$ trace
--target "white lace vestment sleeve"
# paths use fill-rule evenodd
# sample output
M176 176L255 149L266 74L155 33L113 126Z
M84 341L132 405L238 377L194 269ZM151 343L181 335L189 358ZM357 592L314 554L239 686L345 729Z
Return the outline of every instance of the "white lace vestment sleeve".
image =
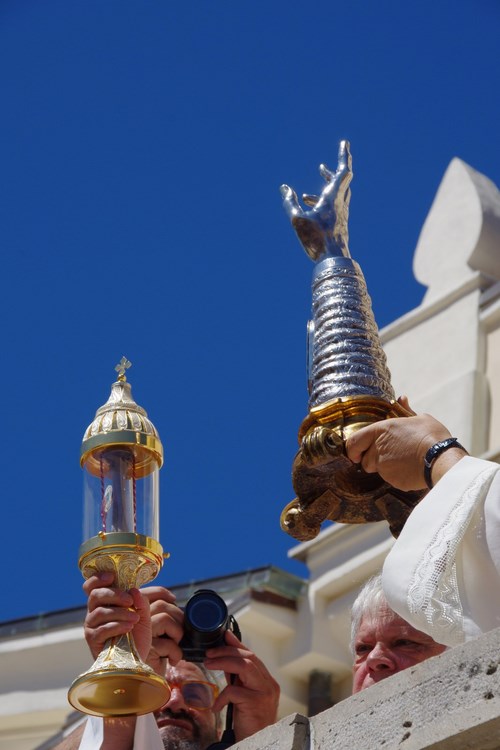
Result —
M500 626L500 465L471 457L464 457L449 471L414 509L386 560L383 571L383 588L390 607L417 629L427 633L438 643L453 646Z

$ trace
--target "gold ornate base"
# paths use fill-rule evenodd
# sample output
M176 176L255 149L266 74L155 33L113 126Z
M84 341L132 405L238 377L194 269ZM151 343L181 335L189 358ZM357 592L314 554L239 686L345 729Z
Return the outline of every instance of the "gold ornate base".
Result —
M104 717L145 714L159 709L168 701L170 694L168 683L143 661L137 651L131 633L109 640L90 669L75 680L68 693L68 700L74 708L88 714ZM86 579L98 572L109 571L114 572L116 585L124 590L140 586L154 579L160 570L163 560L163 552L160 544L153 539L130 533L111 533L99 535L86 542L80 549L80 569Z
M70 689L68 696L69 701L74 708L88 714L104 717L139 715L155 711L166 703L170 696L170 690L167 683L159 675L137 671L116 669L111 671L102 671L83 675L74 681Z
M345 441L352 434L368 424L392 417L405 417L410 415L398 402L388 402L366 396L357 396L336 399L311 410L299 429L300 449L293 463L292 479L297 498L285 507L281 515L281 526L288 534L301 541L313 539L319 532L322 523L326 520L348 523L362 523L387 520L392 534L397 537L410 513L423 496L423 492L402 492L392 487L377 474L368 474L349 460L345 453Z

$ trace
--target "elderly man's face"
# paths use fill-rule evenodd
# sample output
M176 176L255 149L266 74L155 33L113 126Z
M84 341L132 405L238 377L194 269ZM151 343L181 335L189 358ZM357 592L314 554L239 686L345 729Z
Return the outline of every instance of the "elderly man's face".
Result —
M396 673L443 652L446 647L437 643L427 635L417 630L396 614L387 606L383 606L373 615L363 616L354 644L355 652L353 690L354 694Z
M166 750L203 750L218 739L216 715L211 709L200 710L186 705L179 684L188 681L200 681L205 682L207 679L195 664L182 661L175 666L168 666L166 672L166 679L171 685L171 695L169 700L161 710L155 713L157 723L164 746Z

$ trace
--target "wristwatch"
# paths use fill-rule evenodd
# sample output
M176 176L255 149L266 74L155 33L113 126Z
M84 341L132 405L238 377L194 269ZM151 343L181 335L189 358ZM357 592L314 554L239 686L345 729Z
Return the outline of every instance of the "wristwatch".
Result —
M433 485L431 475L431 471L432 465L436 458L449 448L456 447L465 451L466 450L458 441L457 437L451 437L444 440L436 442L427 452L424 459L424 479L429 489L432 489Z

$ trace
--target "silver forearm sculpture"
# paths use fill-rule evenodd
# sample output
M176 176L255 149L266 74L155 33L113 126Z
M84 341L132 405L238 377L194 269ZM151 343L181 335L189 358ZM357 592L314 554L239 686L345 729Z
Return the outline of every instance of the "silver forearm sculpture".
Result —
M344 447L345 438L366 424L390 417L409 415L395 399L385 355L380 342L363 274L359 266L350 256L348 245L348 216L352 162L348 141L340 143L337 172L333 173L323 164L319 171L327 183L320 196L303 195L303 200L310 210L302 209L293 190L284 184L281 189L285 209L307 254L315 263L312 285L312 320L308 324L308 361L309 413L299 429L300 450L294 461L292 478L297 498L284 509L281 518L281 527L297 539L306 540L316 536L324 519L353 523L387 520L394 535L398 534L412 509L423 493L405 493L391 487L376 474L366 474L346 457Z

